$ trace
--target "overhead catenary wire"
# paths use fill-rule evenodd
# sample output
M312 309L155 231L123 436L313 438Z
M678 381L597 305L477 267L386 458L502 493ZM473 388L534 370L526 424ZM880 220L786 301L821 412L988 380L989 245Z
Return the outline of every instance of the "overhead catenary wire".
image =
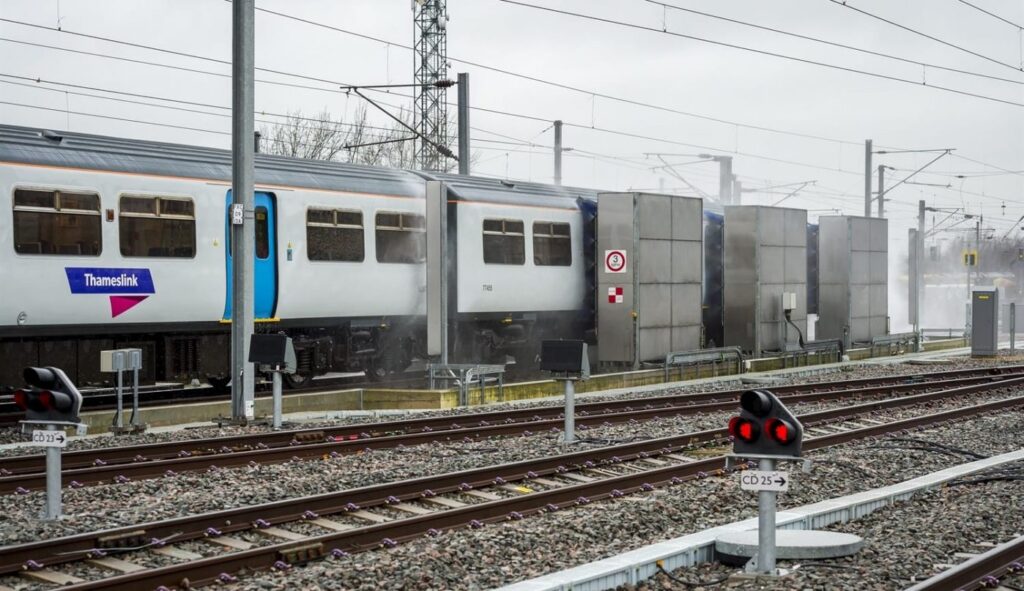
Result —
M598 91L581 88L472 61L449 57L450 61L461 63L471 66L591 96L622 103L744 128L822 141L854 145L860 145L857 142L733 121L623 97L616 96ZM147 49L163 53L230 65L229 61L173 50L63 29L7 18L0 17L0 21L74 36L78 36L136 48ZM257 7L257 11L354 36L413 51L413 47L336 27L271 10ZM342 86L346 85L337 82L276 70L255 68L259 71L302 78ZM93 55L87 52L16 40L0 38L7 41ZM264 83L307 88L302 85L297 85L275 81L261 81ZM387 93L410 98L410 96L399 93ZM128 58L113 58L128 61L139 61ZM172 66L163 65L175 69L183 69Z
M855 7L846 0L828 0L832 3L847 8L871 18L885 23L911 33L928 39L957 50L977 57L990 62L1020 72L1023 68L1009 64L956 44L931 35L865 10Z
M882 79L909 84L923 88L929 88L1017 107L1024 107L1023 103L944 86L926 83L891 75L834 64L797 56L779 53L677 32L664 30L639 24L582 13L570 11L513 0L495 0L508 4L622 27L691 40L806 64Z
M1009 20L983 8L965 0L957 0L961 3L987 15L1012 26L1017 28L1019 30L1024 30L1024 26Z
M642 0L645 2L678 11L693 14L757 29L853 51L892 60L924 67L1020 85L1024 85L1024 80L1016 80L927 62L840 43L826 39L806 35L714 14L672 4L659 0Z
M769 157L758 154L743 152L735 152L728 149L697 145L664 138L659 138L604 128L580 124L570 124L570 126L645 140L674 143L680 145L694 146L715 151L719 151L788 164L813 168L826 171L861 176L859 172L851 171L808 163ZM13 42L46 47L62 51L67 51L155 66L177 69L185 71L229 78L229 75L192 68L167 64L162 64L90 52L15 40L8 40ZM125 43L134 47L167 52L178 56L208 60L220 63L229 63L224 60L220 60L173 50L169 50L102 37L89 35L89 37L106 40L115 43ZM535 116L483 108L479 110L502 115L529 119L550 124L550 118L539 117ZM323 92L340 92L335 89L331 89L313 86L296 84L274 80L260 80L261 83L274 84L308 89ZM333 84L338 83L335 81L278 70L267 70L276 74L287 76L293 76ZM820 139L845 143L855 143L831 138L814 137L814 139ZM45 29L55 30L62 33L67 32L39 25L29 25ZM11 19L0 19L9 22L18 22ZM159 100L175 100L159 97L155 97ZM761 128L767 131L779 131L768 128ZM724 120L720 120L724 123L738 124ZM581 89L576 89L580 92L591 92ZM607 97L617 101L617 97ZM389 93L398 96L403 96L396 93ZM746 126L756 128L759 126Z

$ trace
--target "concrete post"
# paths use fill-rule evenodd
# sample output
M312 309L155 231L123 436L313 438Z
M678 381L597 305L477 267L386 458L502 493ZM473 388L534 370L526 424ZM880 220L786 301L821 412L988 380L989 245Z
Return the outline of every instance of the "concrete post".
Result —
M733 189L732 156L719 156L714 158L719 164L720 179L719 194L720 201L724 205L732 205L736 203L734 202Z
M884 175L885 165L878 165L878 218L884 218L884 200L885 202L884 193L885 193L884 186Z
M776 507L777 493L773 491L759 491L758 505L759 509L758 520L758 539L759 543L756 567L756 571L762 573L774 573L776 566ZM774 471L776 466L775 460L769 459L759 459L759 471Z
M864 195L865 199L864 208L864 217L871 217L872 181L871 183L872 168L872 140L865 140L865 190Z
M470 121L469 98L469 73L458 73L458 148L459 170L460 175L470 175Z
M117 370L116 391L116 408L114 422L115 434L123 434L124 429L123 410L123 368L119 366Z
M1015 329L1016 325L1015 316L1015 303L1011 302L1009 306L1009 321L1010 325L1009 329L1010 349L1011 354L1015 353Z
M56 520L60 519L62 512L61 467L61 447L46 447L46 504L44 515L44 520ZM46 431L54 431L60 429L55 425L46 425Z
M243 211L243 221L241 226L232 225L232 325L231 329L232 375L232 419L245 423L254 418L254 368L248 361L249 338L254 329L254 170L254 0L235 0L232 5L233 15L232 80L232 199L234 204L241 204Z
M916 260L914 281L917 287L915 294L916 302L915 309L917 310L916 321L914 329L918 336L918 352L924 351L923 334L923 296L924 290L923 275L925 223L925 200L919 200L918 213L918 220L917 243L915 251Z
M575 433L574 420L575 416L574 403L574 381L570 378L564 379L565 398L564 421L564 427L563 442L568 444L575 442Z
M554 123L554 185L562 185L562 130L563 124L561 120L556 120Z
M282 380L281 371L275 369L272 373L273 419L273 430L280 430L282 426Z

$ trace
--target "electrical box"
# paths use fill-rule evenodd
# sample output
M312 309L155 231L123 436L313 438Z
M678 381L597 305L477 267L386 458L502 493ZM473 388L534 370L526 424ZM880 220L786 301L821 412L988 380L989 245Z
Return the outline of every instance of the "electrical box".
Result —
M122 371L129 371L141 369L142 349L120 349L118 350L105 350L100 352L100 371L106 373L114 373Z
M989 357L998 355L998 314L999 310L998 299L998 290L978 290L972 292L972 300L971 304L972 318L971 343L972 357Z
M541 343L540 370L563 374L569 374L588 379L590 373L589 366L588 351L586 343L580 340L546 340Z
M287 373L295 373L297 368L296 356L291 338L283 334L252 334L250 342L249 362L259 365L262 371L281 371Z
M598 359L601 363L639 368L641 362L652 360L662 361L669 352L701 348L703 252L703 201L695 198L645 193L602 193L598 195L596 294L597 330L599 342Z
M782 295L782 304L784 312L790 312L794 311L797 307L797 294L794 292L784 292Z

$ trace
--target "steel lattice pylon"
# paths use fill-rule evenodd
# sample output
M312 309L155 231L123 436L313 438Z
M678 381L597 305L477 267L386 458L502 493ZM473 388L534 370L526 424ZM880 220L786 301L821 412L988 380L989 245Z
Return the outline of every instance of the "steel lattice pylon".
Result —
M416 142L416 163L421 170L432 171L446 170L448 163L435 146L450 147L448 124L446 89L433 86L436 82L447 79L446 34L446 0L415 0L413 4L415 31L414 81L418 85L415 92L414 127L421 136Z

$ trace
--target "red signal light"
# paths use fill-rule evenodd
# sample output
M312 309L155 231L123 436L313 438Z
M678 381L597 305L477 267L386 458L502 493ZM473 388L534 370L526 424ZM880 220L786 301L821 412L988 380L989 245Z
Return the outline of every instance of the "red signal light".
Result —
M758 426L755 422L739 417L733 417L729 423L728 431L733 437L748 443L755 441L760 434L760 430Z
M54 408L54 397L52 392L47 390L43 390L38 392L38 400L40 405L46 409L50 409Z
M796 429L786 421L772 418L766 423L766 427L771 438L783 445L791 443L795 438L797 434Z
M14 403L22 410L28 410L28 405L27 394L25 390L20 390L20 389L14 392L13 397Z

